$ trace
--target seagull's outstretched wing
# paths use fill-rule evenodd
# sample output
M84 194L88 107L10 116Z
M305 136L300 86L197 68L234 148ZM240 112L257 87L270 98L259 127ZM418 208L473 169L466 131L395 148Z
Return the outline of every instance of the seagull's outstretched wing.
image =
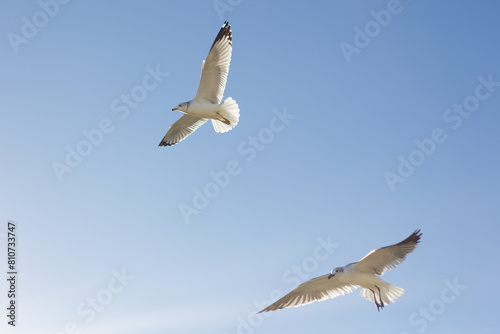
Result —
M406 256L414 250L419 242L422 234L419 229L417 230L407 238L399 243L393 245L380 248L372 251L355 264L356 269L368 273L382 275L385 271L396 267L400 263L405 260Z
M310 280L300 285L295 289L268 307L258 312L258 313L272 311L290 307L296 307L308 304L317 301L322 301L328 299L334 298L338 296L350 293L359 287L355 285L347 285L338 281L337 277L328 278L329 275L325 275Z
M170 146L175 144L183 140L193 132L207 121L207 119L192 115L188 114L184 114L180 119L170 126L168 131L158 146Z
M206 60L203 61L200 81L196 95L193 100L203 102L209 102L217 105L222 99L227 79L231 57L232 47L232 37L229 23L226 21L219 32L207 56Z

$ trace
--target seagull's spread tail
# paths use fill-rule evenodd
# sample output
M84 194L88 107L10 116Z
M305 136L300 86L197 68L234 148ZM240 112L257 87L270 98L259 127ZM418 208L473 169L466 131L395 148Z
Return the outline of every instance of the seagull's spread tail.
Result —
M380 291L380 295L384 304L388 304L393 303L404 293L404 289L387 283L387 285L383 286L379 286ZM370 301L375 302L374 295L376 295L376 301L379 302L379 293L377 289L375 289L375 294L371 289L362 288L360 295L361 296Z
M236 126L239 120L239 108L235 100L230 97L220 104L220 109L217 113L219 114L220 118L219 120L215 119L212 119L213 126L215 131L219 133L223 133L228 131L232 129L232 128Z

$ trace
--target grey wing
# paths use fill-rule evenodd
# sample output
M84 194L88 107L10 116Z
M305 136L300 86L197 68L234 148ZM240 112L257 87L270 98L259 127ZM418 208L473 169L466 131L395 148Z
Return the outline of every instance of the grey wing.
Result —
M207 119L192 115L188 114L184 114L180 119L170 126L168 131L162 140L159 144L159 146L170 146L178 143L183 140L197 129L207 121Z
M400 263L405 260L406 256L414 250L419 242L422 234L420 230L416 230L407 238L399 243L393 245L380 248L372 251L355 264L356 268L361 271L374 274L381 275L387 270L394 268Z
M321 301L349 293L358 288L356 285L347 285L338 281L337 277L328 278L329 275L325 275L310 280L300 285L295 289L274 303L257 313L272 311L290 307L296 307L308 304L317 301Z
M227 79L231 57L232 49L232 38L230 26L226 20L215 39L213 44L207 56L206 60L203 61L200 82L194 100L202 102L208 102L218 104L222 99Z

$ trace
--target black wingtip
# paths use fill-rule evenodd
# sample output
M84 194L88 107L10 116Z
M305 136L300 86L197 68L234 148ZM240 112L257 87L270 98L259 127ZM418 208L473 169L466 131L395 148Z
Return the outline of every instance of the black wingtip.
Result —
M422 234L420 229L418 229L414 231L405 241L409 242L413 242L418 244L420 241L420 237L421 239Z
M159 147L171 146L177 144L175 143L169 143L162 141L161 141L158 146Z
M269 306L265 308L256 313L256 314L265 313L272 311L276 311L269 308L271 306Z
M417 229L408 237L404 240L392 246L399 245L414 244L419 244L422 233L421 234L420 229ZM392 247L391 246L387 246L390 247Z
M232 45L232 37L231 26L230 26L228 21L225 21L221 28L212 45L211 48L219 41L225 38L227 38L229 42L230 45Z

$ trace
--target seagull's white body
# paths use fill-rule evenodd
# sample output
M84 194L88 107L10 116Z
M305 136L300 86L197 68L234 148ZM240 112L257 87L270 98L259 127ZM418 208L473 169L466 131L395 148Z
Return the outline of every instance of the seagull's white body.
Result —
M339 267L332 270L330 274L315 278L300 285L295 289L271 305L259 312L263 312L272 311L284 308L302 306L317 301L321 301L349 293L361 286L362 288L360 295L374 303L379 311L387 304L393 302L404 293L404 289L390 284L381 279L378 275L382 275L386 270L394 268L406 258L406 256L414 250L419 242L421 234L419 229L400 243L374 250L369 253L358 262L349 264L343 267Z
M229 119L229 122L231 122L231 115L226 115L225 112L224 107L234 101L231 97L222 103L218 104L207 102L192 100L188 102L188 107L184 112L191 115L197 116L201 118L207 119L211 119L215 121L221 122L227 125L231 125L225 123L225 119ZM233 123L235 126L237 123L237 119ZM218 124L214 122L214 127ZM173 108L177 111L179 109Z
M357 286L355 288L356 290L358 285L362 287L360 295L376 304L378 309L383 308L383 304L389 304L394 301L404 293L404 289L390 284L379 277L372 273L361 271L357 268L356 263L345 265L342 271L333 276L336 276L338 281L344 284ZM379 297L377 301L377 297Z
M205 102L191 101L190 105L188 110L191 115L195 115L203 118L214 119L217 117L217 113L220 109L220 108L219 104L214 104L209 102Z
M356 285L368 288L375 288L376 285L383 285L383 281L385 283L381 278L372 274L360 271L356 269L356 263L352 263L343 267L343 271L336 274L338 281L343 283L347 285Z
M208 120L211 119L215 131L221 133L231 130L239 122L239 108L235 101L230 97L221 103L226 84L232 50L232 37L229 23L225 22L214 41L207 57L203 62L200 81L196 95L191 101L181 103L171 111L177 110L186 113L180 119L171 126L158 146L168 146L173 145L183 140Z

